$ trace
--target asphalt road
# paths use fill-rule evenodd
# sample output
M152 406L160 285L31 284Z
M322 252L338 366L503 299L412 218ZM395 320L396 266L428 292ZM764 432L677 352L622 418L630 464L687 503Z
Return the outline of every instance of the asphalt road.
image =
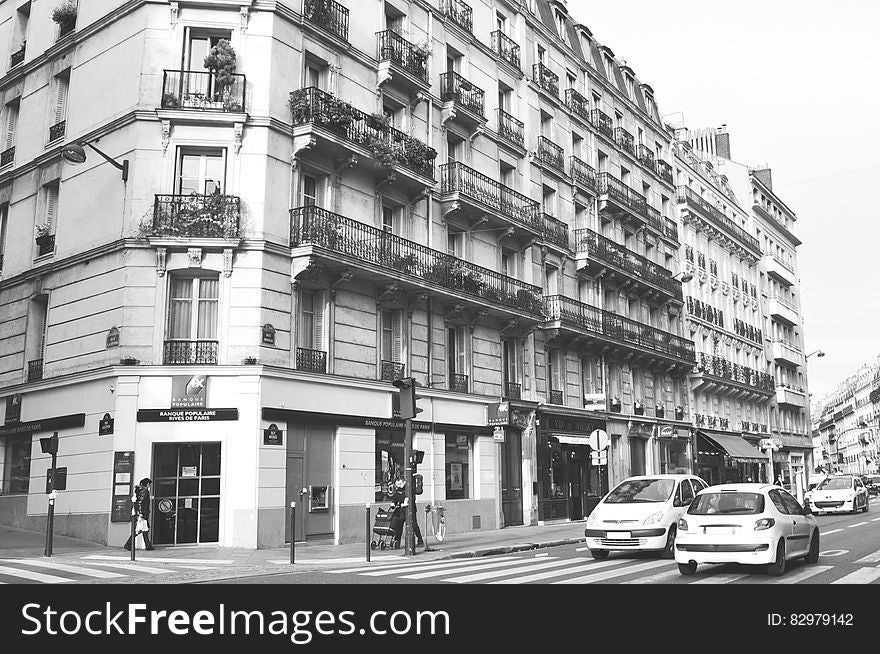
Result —
M593 560L583 545L560 546L537 552L420 563L417 556L404 562L319 571L315 570L266 575L252 575L239 579L224 579L222 583L273 584L543 584L816 584L880 584L880 507L866 513L816 516L820 529L820 561L816 564L807 564L800 560L790 562L782 577L768 577L763 566L748 566L733 564L701 565L694 576L684 577L679 574L676 563L649 553L613 553L604 561Z

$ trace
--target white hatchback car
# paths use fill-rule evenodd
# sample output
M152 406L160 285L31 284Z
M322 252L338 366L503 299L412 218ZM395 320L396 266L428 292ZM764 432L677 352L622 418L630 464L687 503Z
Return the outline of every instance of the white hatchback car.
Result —
M802 507L794 497L781 487L767 484L745 483L714 486L700 492L679 521L675 545L675 559L682 575L693 575L700 563L730 563L767 565L767 572L775 576L783 573L788 560L804 557L808 563L816 563L819 558L820 537L818 523L808 508Z
M641 551L645 550L662 551L667 558L672 558L678 520L687 508L697 493L708 486L702 479L693 475L677 474L661 474L629 477L619 484L600 500L588 517L585 531L586 543L593 558L605 559L611 551L628 550Z
M810 494L809 501L812 511L816 514L827 512L855 512L859 510L868 511L869 507L868 491L858 476L845 474L826 477Z

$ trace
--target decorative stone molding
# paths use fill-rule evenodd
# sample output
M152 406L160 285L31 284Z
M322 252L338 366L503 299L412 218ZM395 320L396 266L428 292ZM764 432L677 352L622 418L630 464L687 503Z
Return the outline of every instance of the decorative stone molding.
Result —
M429 98L426 93L419 91L412 95L410 99L410 106L409 104L410 111L413 111L421 102L425 101Z
M170 14L170 26L171 30L176 29L179 17L179 2L172 1L169 2Z
M156 250L157 264L157 275L161 277L165 275L166 269L166 258L167 252L166 248L162 247L158 247Z
M238 122L233 124L234 138L234 149L236 156L240 151L242 146L243 136L243 132L244 124Z
M455 201L448 204L448 208L442 213L441 218L441 223L446 224L448 219L450 215L459 213L461 210L461 205L460 201Z
M330 296L332 300L335 300L337 292L339 287L353 279L354 275L353 270L347 269L341 272L331 284L330 289Z
M190 268L201 268L202 264L202 248L187 248L188 264Z
M475 314L471 316L468 322L469 330L472 335L475 330L476 326L479 320L486 317L489 313L488 309L480 309Z
M402 306L404 303L404 295L399 284L395 283L387 283L377 295L376 302L377 306L390 303Z
M233 248L223 248L223 273L226 278L230 277L232 273L233 263Z
M306 134L295 137L293 141L293 149L291 155L292 162L295 167L297 166L302 155L306 152L314 148L317 143L317 138L310 134Z
M249 13L249 8L246 6L240 6L240 29L242 34L246 33L248 25Z
M161 120L162 137L162 141L163 155L167 150L168 146L170 142L171 122L170 120Z
M380 197L382 189L386 186L392 184L397 178L397 173L394 171L389 171L387 175L381 180L376 184L375 191L375 195L377 198Z

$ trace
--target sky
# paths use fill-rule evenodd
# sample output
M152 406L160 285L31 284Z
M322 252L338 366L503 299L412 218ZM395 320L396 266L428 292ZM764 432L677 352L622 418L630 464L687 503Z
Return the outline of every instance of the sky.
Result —
M574 20L587 26L599 43L610 47L617 57L625 59L641 82L651 85L661 114L692 129L727 125L733 160L753 167L771 167L774 191L799 218L793 231L803 243L797 250L802 295L801 304L806 354L822 349L826 356L808 358L808 385L814 404L863 364L880 356L880 203L876 191L880 183L880 39L876 34L880 21L880 3L873 0L737 0L731 3L702 0L629 0L625 2L568 0L567 7Z

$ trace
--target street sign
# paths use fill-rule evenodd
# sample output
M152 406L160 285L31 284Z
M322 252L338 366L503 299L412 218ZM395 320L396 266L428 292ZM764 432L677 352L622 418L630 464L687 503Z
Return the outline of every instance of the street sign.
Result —
M591 465L598 466L607 465L607 455L599 456L591 456Z
M495 427L493 431L493 440L496 442L505 442L505 431L503 427Z
M54 489L55 491L62 490L66 490L67 472L67 467L59 467L55 469L55 483L53 488L52 481L52 468L47 469L46 486L46 494L50 494Z
M608 445L608 433L601 429L595 429L590 434L588 438L588 443L593 451L601 451L606 449Z

